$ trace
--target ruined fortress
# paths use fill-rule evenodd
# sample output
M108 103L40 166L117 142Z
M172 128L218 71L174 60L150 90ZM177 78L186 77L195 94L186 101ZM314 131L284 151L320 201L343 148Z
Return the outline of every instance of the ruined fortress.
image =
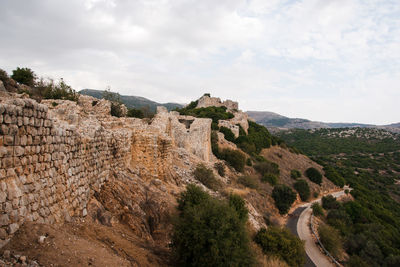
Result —
M211 151L211 119L203 119L180 115L176 112L169 112L163 107L158 107L156 116L150 121L133 118L118 118L110 116L111 102L86 96L80 96L77 102L58 100L45 100L39 103L23 95L13 95L3 94L0 99L0 239L3 243L26 221L52 224L70 220L72 216L86 216L88 203L90 199L115 172L122 169L144 181L159 180L173 180L177 184L191 179L191 170L196 162L212 163L216 160ZM232 120L219 123L230 128L238 135L238 123L247 131L248 127L246 114L239 111L237 103L232 101L221 102L218 98L203 96L198 103L198 107L225 105L235 116Z

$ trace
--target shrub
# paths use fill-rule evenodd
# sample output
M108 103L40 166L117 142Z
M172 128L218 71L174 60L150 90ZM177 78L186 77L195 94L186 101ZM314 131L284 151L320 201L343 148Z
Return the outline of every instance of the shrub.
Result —
M196 180L200 181L203 184L207 187L213 190L217 190L220 186L220 184L218 180L215 177L211 169L208 169L205 165L201 164L199 164L194 171L193 174Z
M142 110L133 108L129 108L127 113L127 117L131 117L140 118L140 119L144 118L144 114Z
M252 166L252 162L250 158L247 158L246 163L247 166Z
M319 193L315 191L314 193L313 191L313 197L316 198L319 196Z
M244 154L238 150L226 149L225 149L221 152L220 153L221 155L224 160L228 162L228 164L232 166L236 171L241 172L244 170L244 169L246 158Z
M204 108L196 108L198 102L196 100L195 102L191 102L188 106L181 109L175 109L182 115L188 115L200 118L211 118L214 123L218 123L218 120L227 120L232 118L235 116L230 112L226 112L227 108L223 106L222 107L218 107L212 106Z
M1 80L4 84L8 82L9 78L8 74L7 73L7 72L2 69L0 69L0 82Z
M286 214L289 210L291 206L296 199L296 193L289 187L285 185L278 185L276 186L275 186L272 192L272 197L275 201L275 205L278 209L280 214Z
M324 214L324 212L321 206L318 202L314 202L311 207L313 211L314 216L323 216Z
M322 176L320 172L316 169L312 167L311 167L307 169L305 173L308 178L313 182L319 185L321 184L322 180Z
M212 122L211 127L212 130L218 131L219 129L218 123Z
M340 207L340 203L336 200L336 198L331 195L326 196L322 197L322 207L325 209L338 209Z
M295 190L298 192L302 201L307 201L310 196L310 189L306 181L304 180L299 180L295 182L294 185Z
M123 113L121 106L121 103L111 102L111 110L110 112L111 116L118 117L122 117Z
M254 165L255 170L261 174L261 175L270 174L279 175L280 171L279 169L279 165L275 163L266 160L263 162L261 162Z
M293 169L292 171L291 169L290 175L292 179L296 179L301 177L301 172L299 170Z
M257 178L253 176L243 175L245 176L240 176L237 181L239 183L245 186L253 189L257 189L258 187Z
M241 196L235 194L231 194L229 197L229 205L235 209L239 217L239 219L245 222L248 218L248 210L246 206L245 202Z
M240 135L234 142L244 151L249 154L257 153L258 154L263 148L267 148L271 146L271 144L275 142L274 138L265 127L254 122L248 120L249 126L248 131L248 135Z
M214 164L214 167L217 171L220 176L223 177L225 176L225 167L223 163L219 162L218 162Z
M255 237L255 241L262 249L263 253L268 255L277 257L283 260L290 266L303 266L305 257L304 243L299 238L292 234L286 229L270 226L267 230L263 228L258 231Z
M278 177L276 175L269 173L267 173L263 175L261 179L262 182L267 182L271 185L274 186L276 185L278 181Z
M13 73L11 77L13 79L18 82L18 83L27 85L33 87L35 84L36 76L34 72L29 68L21 68L17 67L17 69L12 71Z
M53 82L55 81L51 79L44 80L46 79L41 78L37 83L35 89L37 92L40 98L51 99L60 99L64 100L77 101L78 99L78 95L72 87L65 83L66 82L62 79L57 83Z
M340 238L340 236L339 231L328 225L323 224L319 226L318 231L320 239L321 242L326 249L335 257L341 256L340 255L342 248L342 242Z
M219 200L210 196L199 188L193 185L189 185L186 191L182 193L178 200L179 206L179 214L174 223L172 239L172 249L178 264L184 266L250 266L254 265L254 259L250 250L248 234L245 227L246 220L238 214L236 207L242 207L236 197L230 206L226 201Z
M232 130L226 127L222 126L219 129L220 132L224 134L225 139L228 141L233 142L235 141L235 137L232 131L230 131Z

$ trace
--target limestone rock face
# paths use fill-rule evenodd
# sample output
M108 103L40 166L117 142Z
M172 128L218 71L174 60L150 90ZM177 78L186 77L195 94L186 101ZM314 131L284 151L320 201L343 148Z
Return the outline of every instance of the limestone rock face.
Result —
M233 133L235 137L235 138L239 137L239 127L236 125L231 123L231 121L221 120L218 121L218 126L220 127L222 127L220 126L225 127L231 130Z
M0 91L1 91L5 92L6 90L2 81L0 81Z

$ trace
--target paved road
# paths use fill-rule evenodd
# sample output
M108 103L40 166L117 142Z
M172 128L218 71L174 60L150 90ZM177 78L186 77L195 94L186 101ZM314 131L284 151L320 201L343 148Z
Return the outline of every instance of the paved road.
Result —
M286 226L291 232L293 234L298 236L297 227L298 220L300 215L306 208L307 207L300 207L298 208L290 214ZM316 267L307 254L306 253L306 258L305 262L304 267Z
M306 262L304 266L309 267L317 266L318 267L331 267L335 266L329 259L326 255L323 254L315 242L312 236L312 233L309 226L310 218L312 212L311 205L315 202L321 202L321 199L318 199L311 202L303 205L298 208L291 214L289 220L288 218L287 226L293 233L298 235L300 239L305 241L305 250L307 255ZM344 190L330 194L337 198L344 195Z

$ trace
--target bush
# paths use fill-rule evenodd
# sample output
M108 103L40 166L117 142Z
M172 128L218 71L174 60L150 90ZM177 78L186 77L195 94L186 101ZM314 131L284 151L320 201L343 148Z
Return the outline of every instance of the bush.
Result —
M310 189L306 181L304 180L299 180L294 183L294 187L299 194L302 201L307 201L310 196Z
M246 158L244 154L238 150L226 149L219 153L221 154L222 158L223 159L228 162L228 164L232 166L236 171L241 172L244 170L244 169Z
M127 117L131 117L140 118L140 119L144 118L144 114L142 110L133 108L129 108L127 113Z
M336 198L331 195L326 196L322 197L322 207L325 209L338 209L340 207L340 203L336 200Z
M17 69L12 71L13 73L11 77L13 79L17 82L21 84L24 84L33 87L35 84L36 76L34 72L29 68L21 68L17 67Z
M228 127L221 126L219 129L220 132L224 134L224 138L228 141L233 142L235 141L235 137L233 131L232 133L231 129L227 128Z
M335 257L339 257L342 249L342 241L341 241L339 232L335 229L327 225L323 224L319 226L318 231L320 239L321 242L326 249Z
M245 175L244 176L240 176L237 181L239 183L245 186L253 189L257 189L258 187L257 178L253 176L249 176Z
M196 108L198 102L196 100L195 102L191 102L188 106L181 109L175 109L182 115L188 115L200 118L211 118L214 123L218 123L218 120L228 120L234 117L234 115L230 112L226 112L227 108L223 106L222 107L218 107L212 106L204 108Z
M9 78L8 74L7 73L7 72L2 69L0 69L0 82L1 80L4 84L8 82Z
M262 182L268 182L271 186L275 186L276 185L278 181L278 177L276 175L269 173L267 173L263 175L261 179Z
M239 217L239 219L245 222L247 221L248 217L248 210L246 206L245 202L241 196L235 194L231 194L229 197L229 205L235 209Z
M289 187L285 185L278 185L276 186L275 186L272 192L272 197L275 201L275 205L278 209L280 214L286 214L289 210L291 206L296 199L296 193Z
M216 179L212 170L207 168L205 165L201 164L199 164L194 171L193 174L196 180L200 181L202 184L209 188L213 190L217 190L220 186L220 182Z
M250 250L248 234L245 227L246 221L236 210L239 206L241 213L243 208L236 197L232 200L231 205L224 201L213 198L199 188L193 185L189 185L186 191L182 193L178 200L179 206L179 216L175 219L172 240L172 249L177 261L178 265L187 266L254 266L254 259Z
M217 171L220 176L223 177L225 176L225 167L223 163L219 162L218 162L214 164L214 167Z
M296 179L301 177L301 172L298 170L293 169L292 171L291 169L290 175L292 179Z
M255 237L255 241L262 249L263 253L268 255L277 257L283 260L290 266L303 266L305 257L304 243L299 238L292 234L286 229L270 226L267 230L263 228L258 231Z
M255 170L264 176L266 174L271 174L278 175L280 174L279 165L275 163L266 160L263 162L261 162L254 165Z
M320 172L316 169L312 167L311 167L307 169L305 173L308 178L313 182L319 185L321 184L322 180L322 176Z
M311 207L313 211L313 215L316 216L323 216L324 214L324 212L321 206L318 202L314 202Z
M250 158L247 158L246 163L247 166L252 166L252 162Z
M40 98L49 99L60 99L64 100L77 101L79 96L72 87L65 83L66 82L62 79L57 83L53 82L55 81L51 79L44 80L46 79L41 78L37 83L35 90L38 94Z

